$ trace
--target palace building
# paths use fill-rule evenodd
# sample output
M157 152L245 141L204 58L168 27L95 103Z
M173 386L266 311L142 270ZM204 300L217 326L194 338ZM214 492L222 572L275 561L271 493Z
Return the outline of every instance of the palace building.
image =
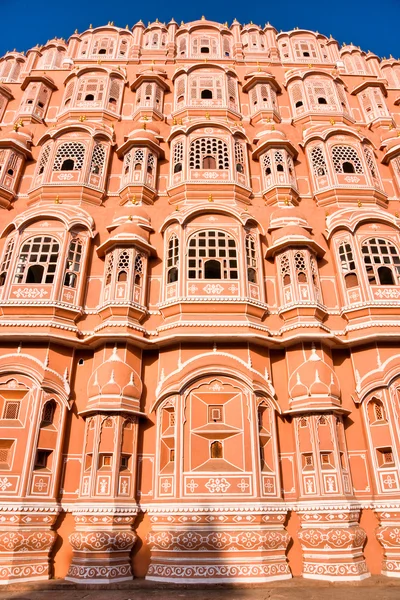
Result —
M266 582L298 576L333 581L357 581L376 573L400 578L400 65L308 29L279 32L271 25L213 23L203 18L190 23L141 23L124 29L108 24L20 52L9 52L0 59L0 582L61 578L80 583L116 583L139 577L166 583Z

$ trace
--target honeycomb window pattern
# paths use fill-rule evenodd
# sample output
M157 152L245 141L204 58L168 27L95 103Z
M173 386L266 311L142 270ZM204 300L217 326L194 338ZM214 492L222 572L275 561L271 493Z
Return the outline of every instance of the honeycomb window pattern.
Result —
M360 159L355 149L349 146L334 146L332 149L332 156L334 168L335 172L340 174L345 173L353 172L359 174L363 174L364 172L362 164ZM346 170L346 165L352 165L352 170Z
M190 143L189 162L190 169L200 169L211 168L223 170L229 169L229 157L228 146L223 140L215 138L199 138Z
M238 266L236 242L231 236L222 231L208 230L198 232L191 237L189 241L188 254L188 275L189 279L205 279L209 278L222 279L238 279ZM215 272L217 276L213 277L207 276L207 264L211 261L216 268ZM219 269L216 264L219 263Z
M82 143L74 142L67 142L62 144L58 147L53 166L53 171L57 171L66 170L65 165L66 161L70 161L72 168L67 170L78 171L82 169L85 157L85 147Z

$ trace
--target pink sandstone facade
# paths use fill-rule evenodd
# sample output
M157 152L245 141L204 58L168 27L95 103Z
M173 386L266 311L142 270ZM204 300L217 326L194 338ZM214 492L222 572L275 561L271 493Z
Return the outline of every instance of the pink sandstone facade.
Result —
M28 53L8 52L0 61L0 334L0 578L2 583L62 577L82 583L114 583L142 576L158 582L264 582L296 576L333 581L360 580L372 574L400 577L400 64L304 29L278 33L271 25L220 24L203 19L190 23L138 23L130 30L108 25L29 49Z

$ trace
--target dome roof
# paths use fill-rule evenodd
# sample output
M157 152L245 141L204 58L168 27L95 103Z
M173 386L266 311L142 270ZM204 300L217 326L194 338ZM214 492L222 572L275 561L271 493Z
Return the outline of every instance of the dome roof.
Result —
M138 412L140 409L139 403L142 391L142 384L138 375L135 370L119 357L117 347L114 347L113 352L107 360L97 367L90 377L87 388L88 396L88 404L84 413L100 410L132 412Z
M289 206L280 208L273 212L270 216L270 223L269 230L271 231L275 229L286 228L290 226L296 226L305 229L312 230L306 218L303 214L297 207Z
M306 242L311 239L311 234L302 227L295 225L284 227L277 230L273 231L272 236L272 240L273 244L275 244L282 239L286 239L287 241L295 239L298 241L302 241Z
M32 144L32 140L33 134L27 127L22 126L14 130L8 132L3 135L0 139L0 145L3 147L7 146L7 142L11 142L16 145L26 154L30 154L30 149Z
M115 211L111 225L106 227L110 231L123 225L132 225L134 224L149 231L152 230L150 217L145 209L141 205L131 204L126 204Z
M327 397L332 399L338 401L340 394L340 387L338 379L332 368L325 362L320 357L317 353L315 348L312 348L311 354L291 375L288 386L289 392L289 396L292 401L309 400L313 398L327 401Z

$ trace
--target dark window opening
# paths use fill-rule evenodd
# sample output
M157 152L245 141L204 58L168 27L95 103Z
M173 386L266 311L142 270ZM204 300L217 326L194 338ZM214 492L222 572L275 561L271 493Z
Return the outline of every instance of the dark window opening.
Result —
M135 285L140 286L141 284L141 278L139 274L137 274L134 281Z
M353 164L349 162L344 162L342 166L344 174L345 173L355 173L355 169Z
M174 169L174 173L177 173L182 172L182 163L177 163L176 165L175 163Z
M98 54L102 54L102 55L106 54L106 49L103 48L99 50Z
M85 101L94 101L94 95L92 94L87 94L85 97Z
M126 282L127 280L127 272L125 271L120 271L118 274L117 281L120 282Z
M257 282L256 277L256 270L253 268L248 268L248 281L252 283L256 283Z
M201 91L201 98L204 99L211 99L213 98L213 94L211 90L206 89Z
M268 166L265 170L265 174L268 175L272 174L271 173L271 168L269 167Z
M209 260L205 262L204 267L204 278L207 279L221 279L221 264L219 261L213 260Z
M283 283L285 286L290 284L291 283L291 279L289 274L285 274L283 278Z
M243 173L244 172L243 165L239 163L237 163L236 166L236 171L240 173Z
M178 281L178 270L176 267L172 267L168 272L167 279L167 283L173 283Z
M304 53L303 51L303 56L306 57L310 57L310 53L306 51Z
M305 283L307 282L307 278L305 273L301 272L299 272L298 275L298 282L301 283Z
M65 159L62 164L61 167L61 171L70 171L74 170L74 160L70 159Z
M354 273L350 273L346 275L345 276L345 284L347 289L350 289L354 287L358 286L358 279L356 274Z
M136 171L140 171L142 167L141 164L142 163L136 163L134 167L135 172Z
M64 286L74 288L76 287L77 278L76 274L69 272L68 271L65 275L64 282Z
M109 99L109 104L116 105L117 101L115 98L111 97Z
M295 107L298 108L303 106L303 102L300 100L296 102Z
M284 172L284 168L282 164L278 164L277 167L277 171L280 172Z
M32 283L41 284L42 282L43 275L44 271L44 266L40 265L31 265L28 270L26 279L26 283Z
M395 283L392 270L388 267L384 266L378 268L378 272L379 280L381 285L394 285Z
M222 443L219 441L215 441L211 443L210 448L210 457L213 458L223 458L223 450Z
M323 97L319 97L318 100L318 104L322 105L326 105L327 103L326 99Z
M4 272L0 274L0 287L4 286L6 279L7 274L8 273Z
M55 411L56 409L56 403L52 400L47 402L46 403L43 408L42 419L41 426L49 425L53 424Z
M14 170L12 169L8 169L7 174L11 176L15 175L14 174Z
M49 460L52 453L52 451L50 450L37 450L34 467L35 470L40 469L44 469L48 468L49 464Z
M205 46L201 47L200 52L203 53L208 53L206 54L210 53L210 51L208 47L203 47Z
M203 169L216 169L216 161L214 157L210 156L205 156L203 159Z

